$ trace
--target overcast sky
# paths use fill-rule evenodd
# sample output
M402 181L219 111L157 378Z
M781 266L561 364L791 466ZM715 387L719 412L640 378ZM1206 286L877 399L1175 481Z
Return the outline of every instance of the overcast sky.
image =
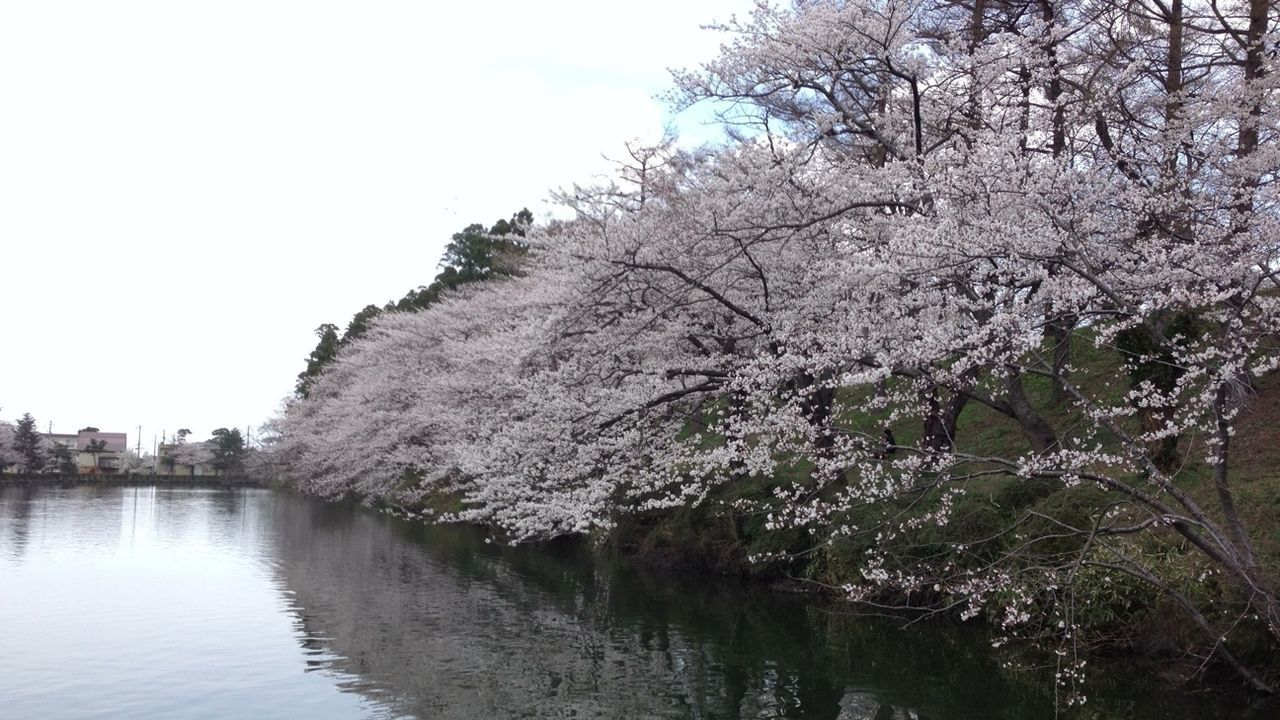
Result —
M32 412L42 427L69 433L88 424L134 437L140 424L145 450L160 431L188 427L201 439L217 426L257 426L291 390L321 322L341 325L364 304L386 301L431 280L448 235L472 221L491 222L526 206L544 218L548 189L588 179L631 137L656 139L673 117L654 95L670 87L667 70L710 58L722 38L698 26L746 10L748 0L653 0L640 4L577 0L477 4L382 0L34 1L0 3L0 420ZM685 133L699 132L697 118L674 118Z

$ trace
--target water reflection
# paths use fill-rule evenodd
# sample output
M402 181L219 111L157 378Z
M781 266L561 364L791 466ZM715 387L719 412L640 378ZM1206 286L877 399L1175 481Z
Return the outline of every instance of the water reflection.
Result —
M299 673L297 632L277 578L271 573L271 495L265 492L84 486L38 490L0 487L0 717L51 720L97 718L345 718L380 715L379 708L360 694L340 692L336 677Z
M277 502L279 571L311 636L323 636L335 656L331 666L360 679L399 712L420 717L817 718L854 720L1054 717L1052 696L1037 684L1041 677L1003 673L980 634L941 626L920 626L904 631L897 622L853 618L802 599L759 592L734 583L646 574L619 564L593 564L575 547L507 548L486 544L482 534L462 528L426 528L348 508L301 502ZM1240 717L1153 687L1145 692L1128 687L1123 694L1143 707L1112 715L1098 699L1089 709L1097 717Z
M1004 672L980 634L942 625L920 625L904 631L897 623L854 618L804 599L773 594L725 581L643 573L618 563L593 563L575 544L513 548L485 544L483 535L465 528L433 528L394 520L363 509L263 491L80 487L60 489L0 489L0 691L4 717L309 718L820 718L826 720L1036 719L1054 717L1052 698L1037 675ZM1171 692L1138 672L1110 672L1095 680L1087 718L1271 718L1264 709L1251 714L1214 699Z

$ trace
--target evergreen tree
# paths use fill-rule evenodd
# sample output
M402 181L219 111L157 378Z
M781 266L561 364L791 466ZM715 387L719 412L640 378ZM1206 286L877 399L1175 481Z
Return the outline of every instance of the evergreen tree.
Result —
M27 473L39 472L44 468L45 460L45 454L42 438L36 429L36 422L30 413L26 413L18 421L14 432L13 445L20 458L20 467L22 472Z
M213 465L220 474L240 470L245 450L244 440L238 429L217 428L212 434Z
M320 341L309 356L306 369L298 375L298 380L296 388L298 395L306 398L311 384L323 368L335 358L339 342L336 325L326 323L318 327L315 332Z
M59 474L68 475L73 475L78 474L78 468L72 453L70 449L63 445L59 444L55 444L50 455L51 464Z
M14 428L10 423L0 421L0 472L3 472L8 466L15 465L20 461L13 446Z

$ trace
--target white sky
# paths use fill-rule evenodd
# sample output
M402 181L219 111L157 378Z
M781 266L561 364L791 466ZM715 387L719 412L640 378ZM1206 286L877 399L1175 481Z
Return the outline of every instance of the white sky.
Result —
M313 328L327 321L342 326L364 304L384 302L432 279L442 247L452 233L473 221L489 223L524 206L544 217L548 189L588 179L631 137L657 138L671 114L653 95L670 87L667 70L710 58L722 38L698 25L747 11L748 0L652 0L642 4L579 0L471 3L382 0L111 0L30 0L0 3L0 420L31 412L43 428L69 433L85 425L127 432L132 446L140 424L145 450L160 431L188 427L201 439L215 427L257 425L276 410L314 344ZM698 121L684 117L681 131L698 132Z

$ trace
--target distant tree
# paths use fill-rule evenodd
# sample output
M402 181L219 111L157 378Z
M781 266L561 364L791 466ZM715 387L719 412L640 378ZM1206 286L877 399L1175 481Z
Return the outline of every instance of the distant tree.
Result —
M409 293L397 303L387 306L388 310L405 311L423 309L437 302L442 292L470 283L513 274L520 264L520 260L528 251L523 239L533 219L532 212L523 208L509 220L500 220L487 230L481 224L472 224L452 236L439 265L441 269L432 283Z
M284 474L288 459L282 451L281 443L283 438L282 417L276 416L267 420L256 428L253 434L251 446L246 449L242 470L243 476L263 482L274 482Z
M354 315L343 335L338 346L343 346L365 334L369 327L371 322L383 312L383 308L371 303ZM388 303L389 308L392 303Z
M82 433L87 432L91 432L95 433L100 431L100 429L92 426L87 426L89 427L81 428L78 432Z
M17 453L13 443L15 430L12 424L5 422L0 422L0 472L3 472L7 467L17 465L21 462L21 458Z
M172 442L166 449L162 451L159 461L162 466L166 469L167 474L172 475L176 466L179 464L179 451L186 443L187 438L191 433L190 429L182 428L176 432Z
M106 441L99 439L92 439L86 446L85 451L93 456L93 470L96 474L98 468L100 454L106 451Z
M520 239L524 237L526 228L532 223L532 214L525 208L508 220L500 220L487 230L479 224L474 224L453 235L440 264L442 269L435 281L448 288L498 275L510 274L525 248Z
M78 468L75 462L74 456L70 448L59 443L55 443L50 454L51 464L57 473L65 475L71 475L78 474Z
M246 449L242 435L238 429L219 428L213 431L210 449L212 453L212 463L216 471L220 474L238 471L242 468L243 461Z
M254 446L261 448L269 448L274 446L279 443L282 438L283 432L281 425L282 420L281 416L277 415L269 418L256 428L254 436Z
M38 472L43 469L45 462L45 453L42 437L36 429L36 422L30 413L26 413L17 423L13 439L13 446L20 459L19 464L22 472L29 473Z
M315 332L319 340L317 345L308 358L306 369L298 375L298 381L296 387L297 394L306 398L312 383L321 370L336 357L339 341L336 325L326 323L318 327Z
M140 456L134 452L126 449L121 455L122 459L120 471L124 473L147 473L154 474L155 466L154 461L154 457L150 455Z
M173 448L172 455L174 462L190 468L191 474L195 476L197 466L212 462L214 456L210 442L194 442L177 445Z

